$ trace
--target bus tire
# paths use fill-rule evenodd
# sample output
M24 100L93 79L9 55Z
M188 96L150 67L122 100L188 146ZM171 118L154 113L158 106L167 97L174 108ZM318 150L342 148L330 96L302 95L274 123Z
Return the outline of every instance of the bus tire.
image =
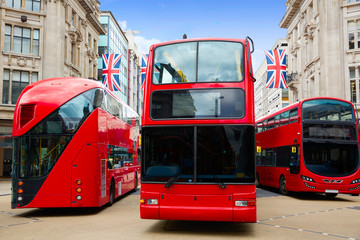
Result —
M136 171L135 173L135 186L133 190L133 192L136 192L138 189L138 175Z
M258 189L260 185L259 182L259 178L258 173L256 173L255 184Z
M110 193L109 193L110 195L109 206L112 206L114 202L115 198L115 185L113 180L111 180L110 189Z
M279 190L281 194L286 196L287 194L288 196L288 190L286 190L286 181L284 176L283 175L280 177L279 186Z

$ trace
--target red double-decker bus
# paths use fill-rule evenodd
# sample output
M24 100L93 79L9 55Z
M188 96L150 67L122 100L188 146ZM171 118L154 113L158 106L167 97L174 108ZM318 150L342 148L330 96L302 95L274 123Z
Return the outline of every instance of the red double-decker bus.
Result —
M179 40L151 46L147 68L144 93L144 103L142 123L142 159L140 213L142 219L194 220L209 221L256 222L255 152L254 101L250 47L249 40L206 38L208 39Z
M330 197L335 197L339 193L359 195L360 189L359 148L357 124L354 107L352 103L344 100L332 98L310 98L299 101L256 122L257 168L257 184L279 188L281 193L285 195L290 191L299 192L313 192L324 193Z
M92 80L77 78L55 78L36 82L26 87L20 96L15 109L13 126L14 154L12 177L12 208L86 207L98 207L108 203L112 204L115 198L137 187L140 174L140 167L137 154L139 146L139 117L134 111L109 91L102 84Z

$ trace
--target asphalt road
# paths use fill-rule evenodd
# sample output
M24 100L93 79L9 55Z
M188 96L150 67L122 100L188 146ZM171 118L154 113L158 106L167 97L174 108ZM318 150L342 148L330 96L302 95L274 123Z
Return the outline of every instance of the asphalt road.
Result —
M298 194L291 196L282 196L272 189L258 189L257 210L258 223L238 223L206 222L152 220L142 220L139 216L139 191L125 196L117 200L113 206L94 209L10 209L10 196L6 192L7 187L0 187L0 239L15 239L28 240L49 239L53 240L60 239L74 239L78 240L85 239L89 240L94 239L179 239L183 240L200 239L329 239L360 239L360 197L341 195L333 199L329 199L319 194Z

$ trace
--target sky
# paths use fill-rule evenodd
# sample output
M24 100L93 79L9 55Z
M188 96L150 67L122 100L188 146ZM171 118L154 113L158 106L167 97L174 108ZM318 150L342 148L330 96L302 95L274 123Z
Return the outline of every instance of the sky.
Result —
M279 28L279 24L286 11L285 0L99 0L101 4L99 8L103 11L111 11L121 27L123 31L140 31L135 36L135 40L137 45L142 52L147 53L151 44L181 39L184 33L189 38L220 37L221 38L238 38L243 39L248 36L253 39L255 47L255 51L252 55L253 61L253 67L255 72L265 58L264 50L270 50L278 39L286 37L286 29Z

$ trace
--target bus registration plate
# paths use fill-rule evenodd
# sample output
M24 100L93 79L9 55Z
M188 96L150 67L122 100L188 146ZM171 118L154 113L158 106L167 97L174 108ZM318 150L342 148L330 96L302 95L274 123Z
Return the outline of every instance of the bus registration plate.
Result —
M338 193L338 190L331 190L327 189L326 188L325 193Z

